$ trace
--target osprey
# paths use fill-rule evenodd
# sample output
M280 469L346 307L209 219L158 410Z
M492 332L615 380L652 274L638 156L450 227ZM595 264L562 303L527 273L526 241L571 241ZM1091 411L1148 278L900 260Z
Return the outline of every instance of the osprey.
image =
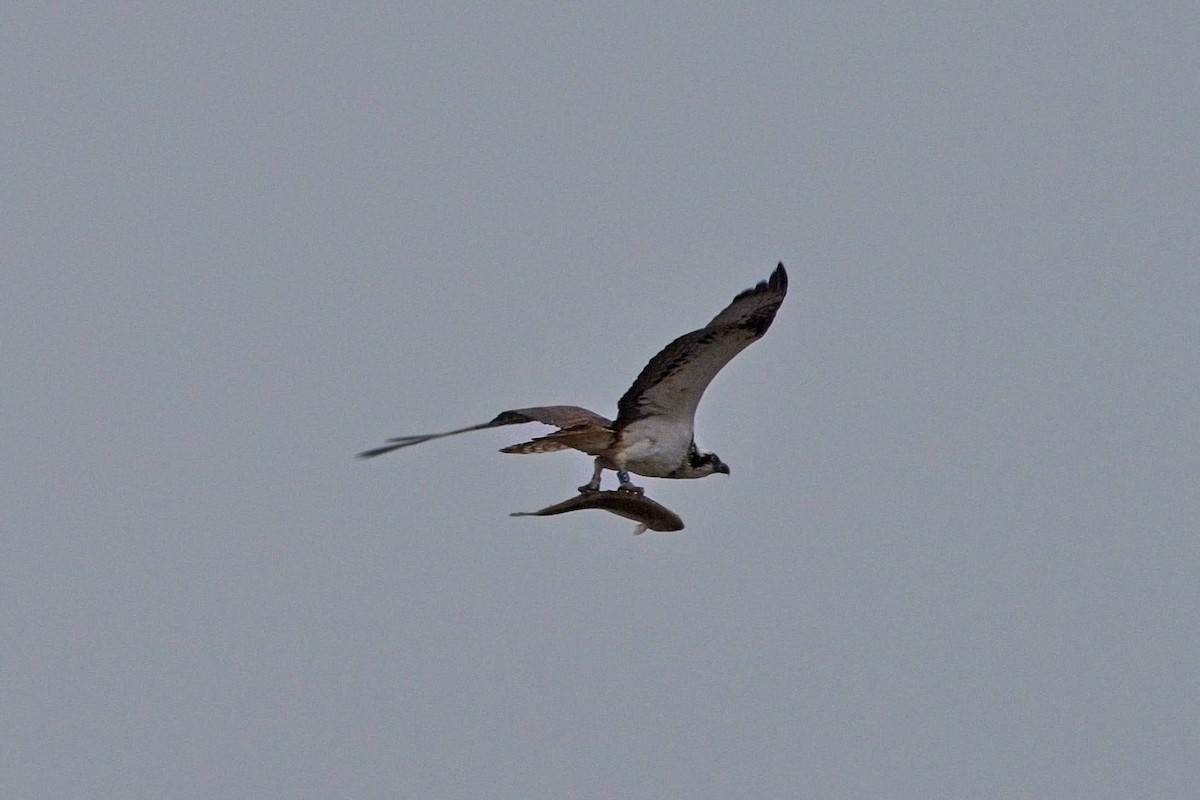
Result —
M699 449L694 440L694 415L702 395L716 374L743 349L766 333L786 295L788 278L781 262L768 279L738 294L727 307L702 328L675 339L652 358L620 400L615 421L578 406L544 406L503 411L489 422L439 433L394 437L383 446L360 453L359 458L369 458L427 441L466 432L537 421L560 429L554 433L501 449L502 453L543 453L571 448L595 457L592 479L578 490L584 493L600 491L602 470L616 470L620 491L644 493L628 479L630 472L649 477L683 479L698 478L717 473L729 474L729 468L716 454Z

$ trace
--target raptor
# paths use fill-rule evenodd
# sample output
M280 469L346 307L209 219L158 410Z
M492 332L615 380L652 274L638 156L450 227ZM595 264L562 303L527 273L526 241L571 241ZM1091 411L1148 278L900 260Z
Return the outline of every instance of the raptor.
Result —
M553 433L501 449L503 453L539 453L574 449L595 457L592 479L578 490L583 493L600 491L603 470L616 471L620 491L643 493L643 489L630 482L629 473L658 478L691 479L731 471L716 454L698 448L694 439L694 416L701 397L717 373L740 352L767 332L787 293L788 277L781 262L767 279L735 296L728 306L703 327L675 339L652 358L619 401L616 420L610 420L585 408L561 405L505 410L488 422L444 432L394 437L382 446L359 453L359 458L370 458L427 441L472 431L533 422L543 423L559 429Z

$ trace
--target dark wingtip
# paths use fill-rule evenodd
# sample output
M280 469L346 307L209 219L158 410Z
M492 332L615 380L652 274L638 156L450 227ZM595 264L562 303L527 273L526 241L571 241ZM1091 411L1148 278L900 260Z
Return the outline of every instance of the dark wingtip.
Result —
M735 301L753 295L768 291L786 294L788 283L787 273L782 262L779 263L768 279L758 282L754 287L744 290L734 297Z
M779 262L776 268L771 275L769 279L769 288L777 291L786 292L788 285L788 278L787 273L782 262Z

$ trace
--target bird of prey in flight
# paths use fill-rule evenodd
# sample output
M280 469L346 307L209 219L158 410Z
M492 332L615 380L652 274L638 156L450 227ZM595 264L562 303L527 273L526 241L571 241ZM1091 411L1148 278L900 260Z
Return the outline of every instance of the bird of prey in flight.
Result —
M501 449L505 453L541 453L573 448L595 457L592 479L578 490L583 493L600 491L602 470L616 470L620 491L644 493L628 479L630 472L649 477L683 479L698 478L717 473L729 474L729 468L716 454L698 448L694 440L694 416L702 394L718 372L743 349L766 333L787 292L788 277L781 262L767 279L738 294L727 307L702 328L675 339L652 358L620 400L615 421L578 406L544 406L503 411L489 422L438 433L391 438L385 445L360 453L359 458L370 458L419 443L466 432L537 421L560 429L553 433Z

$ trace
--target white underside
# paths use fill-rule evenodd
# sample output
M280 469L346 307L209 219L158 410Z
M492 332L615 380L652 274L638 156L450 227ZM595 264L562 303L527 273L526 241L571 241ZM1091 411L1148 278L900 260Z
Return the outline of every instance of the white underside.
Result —
M677 425L668 424L662 418L654 417L632 423L623 430L616 454L613 459L618 468L649 477L664 477L678 469L686 458L694 434L689 424Z

